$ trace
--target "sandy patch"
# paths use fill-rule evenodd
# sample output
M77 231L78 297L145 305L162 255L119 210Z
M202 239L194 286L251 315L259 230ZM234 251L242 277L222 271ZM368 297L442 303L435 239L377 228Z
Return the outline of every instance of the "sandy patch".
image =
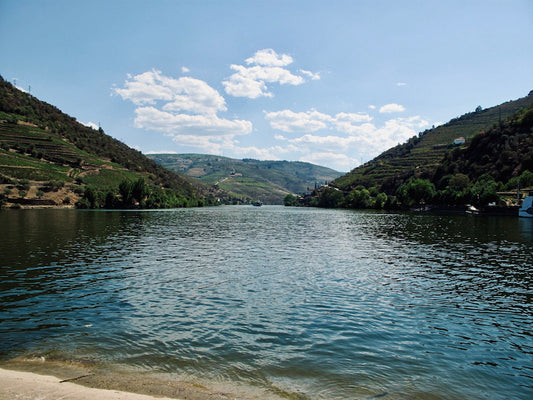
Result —
M55 377L27 372L23 372L0 369L0 400L7 400L17 399L24 400L53 400L57 399L68 400L91 400L95 399L106 400L151 400L156 399L169 400L169 398L161 397L156 397L113 390L90 388L79 385L69 381L65 381Z

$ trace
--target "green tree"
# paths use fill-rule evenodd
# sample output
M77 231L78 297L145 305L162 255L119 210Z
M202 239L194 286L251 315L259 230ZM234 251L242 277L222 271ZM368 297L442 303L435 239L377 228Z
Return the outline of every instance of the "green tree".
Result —
M374 208L379 209L383 209L387 203L388 199L388 197L386 193L381 192L375 197L374 204Z
M97 192L94 187L90 186L87 186L83 197L87 202L89 207L87 208L95 209L93 208L98 208L98 196Z
M348 208L358 209L362 209L369 208L371 204L371 199L370 192L365 188L359 185L358 187L349 192L345 200L345 206Z
M398 199L402 205L407 206L426 204L432 201L436 193L434 184L429 181L424 179L417 178L411 180L406 184L401 185L396 192Z
M284 198L283 202L285 206L297 206L298 204L297 197L291 194L287 194Z
M149 188L145 182L143 178L139 178L138 180L134 181L131 187L131 194L134 200L138 202L140 204L142 204L145 199L149 194L150 191Z
M120 194L122 200L122 204L126 207L132 206L133 202L133 187L131 182L127 180L123 180L119 185L119 196Z
M322 193L319 199L318 204L319 207L328 208L339 208L344 199L343 192L338 189L331 187L327 187Z
M471 189L471 198L473 203L480 206L486 205L490 203L499 201L499 197L497 194L498 184L491 175L487 174L482 174L474 184Z

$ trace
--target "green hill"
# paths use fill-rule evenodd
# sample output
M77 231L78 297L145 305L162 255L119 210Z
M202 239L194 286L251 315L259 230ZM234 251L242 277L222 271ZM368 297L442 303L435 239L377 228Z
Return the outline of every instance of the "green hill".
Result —
M507 185L507 189L511 190L516 189L516 178L526 171L533 171L533 102L529 107L519 111L506 120L487 130L479 133L472 139L468 146L461 148L456 148L446 153L431 180L436 185L437 189L443 189L449 177L459 174L466 175L472 183L487 173L496 181ZM523 186L528 183L522 182Z
M325 167L303 162L275 161L262 161L251 159L239 160L220 156L191 154L150 154L149 157L166 168L201 180L207 183L213 184L227 192L240 201L247 202L258 199L267 204L282 204L284 197L288 194L301 193L314 188L316 183L320 184L338 178L341 173Z
M453 212L463 212L472 205L479 208L476 213L516 215L520 200L517 191L518 186L522 190L521 196L533 188L533 91L528 97L487 110L484 114L481 110L460 117L441 127L425 132L403 144L385 152L370 163L336 180L327 186L319 188L309 195L291 200L288 205L355 208L372 208L434 210ZM466 143L442 145L437 143L451 140L459 131L467 137ZM503 116L513 109L514 113L504 120ZM497 122L488 126L495 118Z
M394 147L386 151L377 157L334 181L333 184L343 190L348 190L357 186L362 185L368 188L373 187L388 194L393 194L399 186L415 175L419 177L431 179L446 153L455 147L454 140L460 138L465 138L466 143L461 146L467 146L475 135L482 131L496 126L522 108L526 108L533 104L533 91L526 97L483 110L479 109L454 119L443 125L426 131L410 139L405 143Z
M97 130L84 126L55 107L17 89L0 76L0 194L2 202L7 205L38 206L72 206L79 200L85 198L86 188L91 187L92 207L104 207L104 196L115 196L119 206L121 199L118 189L121 182L145 181L144 199L133 199L131 204L121 204L128 206L145 206L144 201L148 201L148 195L158 196L159 200L154 197L150 200L152 206L164 206L162 199L169 200L165 205L194 205L206 203L216 194L214 189L190 178L165 169L138 151L109 136L101 129Z

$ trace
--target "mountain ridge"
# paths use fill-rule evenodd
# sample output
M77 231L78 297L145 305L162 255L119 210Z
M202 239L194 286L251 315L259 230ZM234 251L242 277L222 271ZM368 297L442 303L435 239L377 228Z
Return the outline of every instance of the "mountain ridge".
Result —
M448 150L457 147L454 143L455 139L464 138L467 146L469 141L482 130L486 130L501 123L522 108L527 108L533 104L533 90L527 96L485 109L478 108L474 111L452 119L447 123L420 133L402 144L392 147L366 163L353 169L341 177L333 181L333 185L343 190L347 190L362 185L369 188L374 187L390 195L394 193L398 187L415 175L425 178L431 177Z
M313 190L314 186L328 182L343 174L342 173L326 167L299 161L257 160L249 158L237 159L222 156L203 154L176 154L160 153L146 155L167 168L214 185L230 193L236 201L247 203L254 200L260 200L266 204L282 204L284 197L288 194L293 194Z
M18 205L72 206L76 204L99 208L108 205L133 207L136 203L140 207L148 205L142 203L150 197L146 192L155 196L150 202L151 206L186 205L195 205L212 202L215 196L222 196L221 192L201 182L165 169L136 150L106 134L102 128L95 130L80 123L54 106L16 88L0 76L0 169L1 201ZM146 191L143 199L130 199L132 203L124 204L124 196L118 192L120 182L131 182L143 180ZM95 198L82 204L77 202L86 198L88 186L95 192L88 194ZM106 203L104 199L109 193L116 201Z

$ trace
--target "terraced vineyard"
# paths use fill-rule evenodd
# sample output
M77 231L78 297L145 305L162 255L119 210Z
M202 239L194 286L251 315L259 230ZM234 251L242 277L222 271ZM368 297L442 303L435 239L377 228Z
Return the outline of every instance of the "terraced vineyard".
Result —
M466 146L475 135L500 123L520 109L528 107L533 103L533 91L526 97L483 110L479 110L454 119L444 125L422 132L405 143L394 147L386 151L371 161L353 170L349 173L335 180L333 184L345 190L361 185L368 187L375 186L382 191L392 194L396 188L412 176L431 178L433 174L447 152L455 147L454 140L458 138L465 138L466 143L461 146Z
M4 202L22 205L59 205L72 206L89 186L100 192L111 190L116 191L121 181L133 181L143 178L151 188L164 190L168 189L185 199L214 198L220 191L206 184L163 168L142 154L108 135L101 129L95 130L81 124L55 107L17 89L0 77L0 203Z

